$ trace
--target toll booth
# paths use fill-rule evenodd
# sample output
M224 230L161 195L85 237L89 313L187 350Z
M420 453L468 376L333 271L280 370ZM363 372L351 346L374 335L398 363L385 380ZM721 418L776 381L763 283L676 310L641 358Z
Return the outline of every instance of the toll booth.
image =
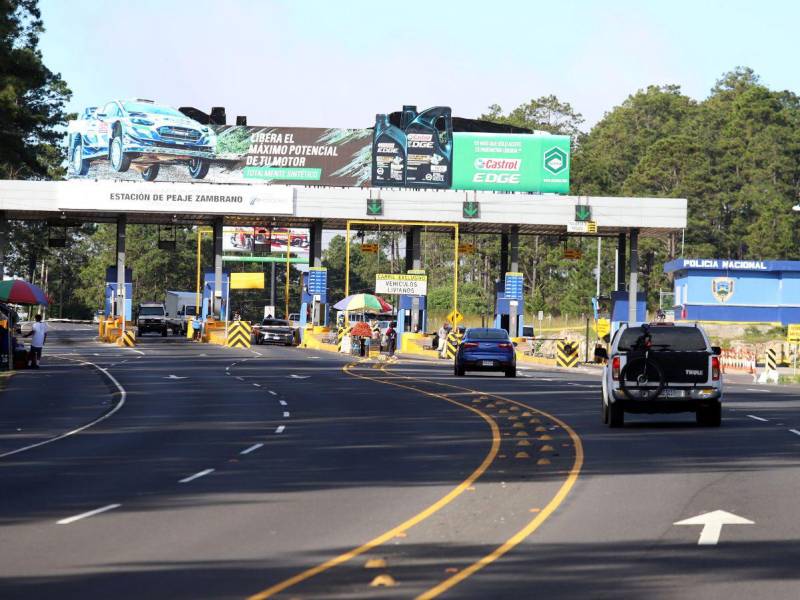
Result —
M420 332L425 332L427 329L427 296L398 295L397 318L397 330L399 334L412 332L413 315L416 311L417 319L420 328Z
M213 302L215 283L215 274L213 271L204 273L202 293L202 311L201 315L204 320L211 314L213 314ZM222 276L221 301L220 305L221 309L219 320L223 321L227 320L230 289L230 271L224 270Z
M116 310L118 294L117 267L112 266L107 268L106 273L105 298L104 305L104 314L105 318L111 318L116 317ZM132 321L132 300L133 296L132 283L132 269L126 267L125 272L125 286L123 292L125 303L125 313L124 317L126 322Z
M323 267L311 267L308 272L302 274L302 291L300 315L300 325L301 335L310 318L310 324L328 326L327 293L327 269Z
M626 323L629 321L628 317L629 297L627 291L613 291L611 297L611 337L615 334L621 323ZM643 322L646 320L646 296L644 292L637 293L636 310L636 321Z
M499 282L496 288L496 295L494 327L505 329L511 337L522 337L524 326L523 274L519 272L506 272L503 280Z

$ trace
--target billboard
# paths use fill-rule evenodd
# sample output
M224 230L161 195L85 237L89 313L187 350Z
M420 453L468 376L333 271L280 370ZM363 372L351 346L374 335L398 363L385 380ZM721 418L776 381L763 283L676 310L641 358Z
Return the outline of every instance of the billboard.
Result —
M569 193L570 137L557 135L454 132L451 108L439 106L417 112L415 106L403 106L401 126L393 125L386 114L377 115L374 128L361 129L203 125L172 107L141 99L133 100L112 100L104 105L87 108L67 126L68 178L195 183L314 185L333 187L356 187L379 186L439 189Z
M569 193L570 140L568 136L526 134L500 134L456 132L454 136L454 146L453 189L562 193Z
M361 186L369 181L372 129L362 129L223 126L203 125L171 107L144 100L112 100L104 105L86 108L77 119L69 121L67 131L69 167L68 176L106 179L184 182L302 184L345 187Z
M308 257L310 246L308 229L295 229L275 228L271 229L263 227L223 227L223 251L228 252L265 254L270 253L285 254L287 250L287 232L291 232L291 254Z

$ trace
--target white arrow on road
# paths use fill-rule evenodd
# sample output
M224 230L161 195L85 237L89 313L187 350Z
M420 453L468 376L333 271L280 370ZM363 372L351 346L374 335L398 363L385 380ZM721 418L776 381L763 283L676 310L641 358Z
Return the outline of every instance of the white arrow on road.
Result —
M311 376L300 375L293 374L289 375L290 378L299 379L306 379L310 377Z
M163 378L165 379L176 380L180 380L188 378L184 376L179 376L172 374L170 375Z
M723 525L752 525L754 522L734 514L721 510L716 510L674 523L674 525L702 525L703 527L698 541L698 545L717 545Z

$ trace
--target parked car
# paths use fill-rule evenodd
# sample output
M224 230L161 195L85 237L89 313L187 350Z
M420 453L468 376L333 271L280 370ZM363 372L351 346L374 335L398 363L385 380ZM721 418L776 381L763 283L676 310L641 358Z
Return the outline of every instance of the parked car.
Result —
M207 174L216 149L216 135L212 129L188 117L176 109L147 100L136 99L132 100L111 100L100 109L96 106L85 109L80 118L70 121L67 126L70 167L73 175L87 175L91 162L108 159L113 170L117 172L127 172L133 162L139 166L143 180L155 181L162 163L185 163L188 167L190 176L194 179L203 179Z
M505 329L485 328L468 328L465 332L462 342L459 346L454 361L454 375L463 376L468 371L503 371L506 377L516 377L516 357L514 344Z
M286 346L290 346L295 344L297 340L297 335L296 330L288 320L265 318L261 324L253 327L253 333L255 344L274 343L282 344Z
M608 363L604 367L602 383L602 420L611 427L622 427L626 413L662 413L695 412L698 425L719 426L721 422L721 403L723 395L723 381L720 365L720 348L711 345L705 332L699 325L658 322L625 324L616 333L612 339Z

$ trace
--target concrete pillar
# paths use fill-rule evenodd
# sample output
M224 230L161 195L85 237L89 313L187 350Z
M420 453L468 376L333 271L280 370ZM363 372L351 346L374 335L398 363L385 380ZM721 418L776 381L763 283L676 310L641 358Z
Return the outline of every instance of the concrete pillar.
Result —
M422 228L418 226L415 226L410 228L406 235L406 271L413 270L418 270L422 268L421 257L421 238Z
M213 313L216 318L220 319L222 314L221 310L223 297L222 291L223 273L223 263L222 259L223 251L223 218L219 217L214 220L213 227L214 274L214 288Z
M505 279L505 274L509 269L509 234L505 233L501 233L500 256L500 273L499 277L500 283L500 289L504 289Z
M323 231L322 221L314 221L309 228L310 247L309 258L309 267L322 267L322 229Z
M122 317L123 321L123 330L125 317L126 285L125 271L126 263L126 235L127 215L122 214L117 217L116 246L117 295L116 300L116 315Z
M8 244L8 223L6 213L5 211L0 211L0 280L5 279L5 260Z
M513 226L509 234L509 272L519 272L519 230L518 226ZM518 333L518 316L514 308L510 306L509 325L509 333L512 337L516 337Z
M628 322L632 322L636 321L636 303L638 287L638 270L639 266L638 247L638 229L630 229L630 277L628 290L629 306Z
M621 232L618 236L617 255L617 274L616 278L617 282L617 291L625 291L626 269L626 234Z
M270 306L272 306L274 312L278 312L275 310L276 298L276 265L275 261L270 263L271 268L270 281ZM274 314L271 316L275 317L276 315Z
M418 226L412 226L406 234L406 271L422 269L421 254L421 238L422 228ZM421 329L421 314L419 297L414 297L412 300L410 330L412 332L416 331L418 327Z
M310 243L309 256L309 267L322 267L322 229L323 231L322 221L318 220L313 222L309 228L309 239ZM322 324L321 313L321 303L312 298L311 323L316 326Z

